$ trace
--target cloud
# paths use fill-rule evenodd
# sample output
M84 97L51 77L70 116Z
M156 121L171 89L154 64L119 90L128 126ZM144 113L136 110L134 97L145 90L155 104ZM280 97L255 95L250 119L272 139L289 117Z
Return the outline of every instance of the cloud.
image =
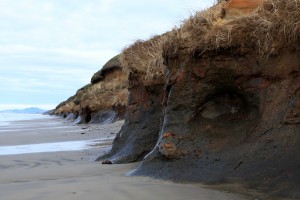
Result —
M119 53L118 51L112 49L100 48L94 48L90 49L78 48L79 49L61 47L49 48L37 47L25 45L2 45L0 48L0 62L3 63L0 68L7 67L3 64L16 64L16 66L21 65L23 66L28 64L34 65L35 63L48 65L46 63L67 64L72 64L99 65L99 63L106 63L107 59Z
M77 0L13 0L0 0L0 50L0 91L1 95L0 104L7 104L13 102L13 104L32 104L57 104L75 93L77 89L88 83L93 73L97 71L112 57L121 52L123 48L138 39L147 39L153 35L163 33L178 24L192 12L212 5L214 1L194 0L184 2L180 0L154 0L150 1L130 0L126 1L120 0L91 0L87 1Z

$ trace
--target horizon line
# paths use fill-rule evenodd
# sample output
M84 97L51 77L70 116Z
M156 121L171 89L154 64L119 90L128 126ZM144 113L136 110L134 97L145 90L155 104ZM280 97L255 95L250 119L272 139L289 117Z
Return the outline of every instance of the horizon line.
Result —
M56 109L54 108L58 105L56 104L0 104L0 111L10 110L15 109L22 109L31 108L33 107L45 110L49 110Z

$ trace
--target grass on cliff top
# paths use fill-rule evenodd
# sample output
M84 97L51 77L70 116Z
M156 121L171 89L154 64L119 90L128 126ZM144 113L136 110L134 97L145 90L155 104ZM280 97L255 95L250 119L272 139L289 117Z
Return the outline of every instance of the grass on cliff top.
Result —
M178 29L174 29L171 36L165 46L166 50L174 49L174 47L184 49L187 53L192 54L196 52L202 54L208 51L216 51L220 49L237 48L241 54L242 53L255 52L260 55L269 55L285 47L295 47L295 45L299 45L300 37L300 0L265 0L263 5L256 10L253 14L242 16L232 20L224 21L222 24L217 22L219 16L222 11L222 6L226 3L222 2L214 7L203 12L198 12L183 23Z
M165 73L165 66L163 62L163 56L162 58L163 50L163 45L168 37L168 32L166 34L155 36L150 39L146 41L139 40L124 50L120 57L120 60L125 71L130 72L134 74L142 74L143 79L142 80L145 84L149 82L155 82L153 81L159 82L164 79Z
M105 63L103 67L92 76L91 81L92 84L95 84L102 80L105 76L105 73L112 71L116 68L122 68L122 66L119 59L120 58L120 54L118 54Z
M155 81L155 77L162 79L165 77L165 71L164 58L169 58L176 57L182 54L189 56L200 55L212 51L219 51L223 49L236 49L240 54L251 53L255 53L258 55L266 55L275 54L282 48L299 48L300 34L300 0L265 0L263 5L250 15L241 16L231 20L222 20L221 17L224 11L223 8L226 3L225 1L219 1L219 3L211 8L201 12L197 12L178 27L176 27L171 31L159 36L156 36L146 41L138 41L124 50L120 60L125 69L134 74L140 74L144 83Z
M128 75L120 70L116 70L112 73L106 73L102 80L94 84L89 84L77 90L76 94L57 106L55 110L57 114L63 113L74 112L78 112L82 109L88 108L91 111L111 109L117 106L126 106L127 102L128 90L127 91L128 85Z

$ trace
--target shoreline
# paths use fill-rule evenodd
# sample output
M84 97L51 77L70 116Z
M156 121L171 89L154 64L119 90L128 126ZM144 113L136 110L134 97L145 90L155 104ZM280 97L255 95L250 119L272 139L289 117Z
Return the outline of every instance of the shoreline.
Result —
M89 149L84 149L76 151L66 151L0 156L0 173L1 177L0 184L1 197L5 199L24 200L40 199L49 200L54 198L63 199L115 199L129 200L130 199L170 199L175 200L184 199L219 200L242 200L249 199L249 197L241 194L235 194L217 189L213 189L199 184L183 184L173 183L169 181L158 180L147 177L132 177L125 175L138 165L138 163L117 165L103 165L99 162L93 162L94 158L108 150L112 145L108 144L104 147L100 147L96 145ZM107 125L76 125L58 118L50 118L52 119L33 120L13 122L10 127L5 127L11 131L5 132L0 132L0 146L9 145L34 144L49 142L56 142L86 140L104 138L112 140L122 125L122 121ZM20 124L26 125L26 129L17 128Z

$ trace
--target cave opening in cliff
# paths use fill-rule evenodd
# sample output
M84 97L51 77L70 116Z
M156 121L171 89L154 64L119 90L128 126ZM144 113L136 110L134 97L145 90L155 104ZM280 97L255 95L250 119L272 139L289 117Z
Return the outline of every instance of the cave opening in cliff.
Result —
M246 98L242 95L240 91L237 91L237 89L230 87L225 87L218 89L212 94L207 96L206 100L202 103L201 103L195 116L195 119L200 118L198 117L207 119L212 120L218 119L220 117L228 119L240 119L244 118L247 114L249 109L248 108L248 102Z
M92 118L91 113L92 112L88 112L85 119L85 122L88 123L90 122Z

